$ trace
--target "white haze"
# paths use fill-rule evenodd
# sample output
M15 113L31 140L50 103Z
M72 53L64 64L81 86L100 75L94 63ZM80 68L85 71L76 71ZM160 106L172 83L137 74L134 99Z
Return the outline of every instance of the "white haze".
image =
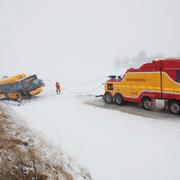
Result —
M45 91L34 101L24 102L22 106L11 106L34 128L40 131L54 143L58 143L59 134L62 141L63 149L90 171L95 180L180 180L180 155L180 145L179 122L178 118L159 117L158 119L147 118L134 115L125 112L116 111L85 105L82 94L86 96L88 101L94 100L91 95L103 94L103 84L106 79L105 76L115 72L114 63L120 63L115 74L120 75L120 69L128 67L134 63L139 64L148 60L154 54L162 54L166 57L175 56L179 53L180 41L180 13L179 9L180 5L179 0L0 0L0 76L22 72L37 73L46 83ZM54 84L57 80L61 83L62 95L56 97ZM138 55L139 51L145 51L142 53ZM152 112L147 113L148 117Z
M144 50L148 55L161 53L166 56L175 56L179 53L180 37L179 35L180 29L179 21L180 17L180 13L179 9L180 3L178 0L99 0L30 0L26 1L22 0L0 0L0 60L1 64L0 69L1 73L20 72L24 71L39 70L39 63L42 67L41 71L48 71L47 67L52 69L58 66L80 64L92 63L98 61L112 63L118 57L133 57L137 55L140 50Z

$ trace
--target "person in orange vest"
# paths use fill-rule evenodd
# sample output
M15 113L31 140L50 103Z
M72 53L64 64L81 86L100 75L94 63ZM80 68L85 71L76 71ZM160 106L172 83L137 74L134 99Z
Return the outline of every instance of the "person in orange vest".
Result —
M56 92L57 94L61 94L61 87L59 82L56 82L55 87L56 85Z

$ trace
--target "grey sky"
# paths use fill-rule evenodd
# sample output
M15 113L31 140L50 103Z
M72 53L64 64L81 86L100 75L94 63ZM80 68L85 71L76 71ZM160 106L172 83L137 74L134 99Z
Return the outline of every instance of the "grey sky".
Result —
M66 61L86 62L101 59L111 61L119 56L135 56L140 50L144 50L148 54L152 54L161 53L167 56L175 56L180 50L180 9L180 1L176 0L0 0L0 60L3 64L11 66L15 65L24 66L38 61L47 64L52 63L56 64Z

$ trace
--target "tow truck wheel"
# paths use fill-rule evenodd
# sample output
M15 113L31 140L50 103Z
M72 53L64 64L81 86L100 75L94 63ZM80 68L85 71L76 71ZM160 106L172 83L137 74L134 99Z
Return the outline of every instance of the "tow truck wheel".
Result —
M169 106L169 109L171 113L176 114L180 114L180 103L177 101L172 101Z
M111 93L108 92L104 94L104 101L109 104L113 103L113 98L111 94Z
M146 110L151 110L152 108L152 102L150 98L143 98L142 101L142 107Z
M119 105L123 105L123 99L121 95L120 94L116 94L114 98L116 104Z

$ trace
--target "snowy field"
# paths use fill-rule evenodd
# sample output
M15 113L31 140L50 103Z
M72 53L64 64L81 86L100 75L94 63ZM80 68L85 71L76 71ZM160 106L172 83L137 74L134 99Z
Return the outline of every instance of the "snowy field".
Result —
M101 64L97 62L96 66L92 65L73 66L70 71L73 75L65 76L66 67L62 67L57 71L51 71L51 76L46 83L45 91L40 95L32 100L23 102L22 106L17 106L11 105L29 124L32 127L40 131L48 139L58 145L62 146L63 150L69 154L74 160L89 170L95 180L153 180L179 180L180 176L179 165L180 167L180 121L178 116L169 116L170 118L163 118L163 115L158 118L149 118L148 114L153 112L145 112L141 117L135 112L129 113L116 110L88 105L87 102L93 102L98 101L92 96L84 96L86 95L103 93L104 70L98 75ZM61 79L64 90L61 95L56 95L54 89L54 80ZM92 67L95 67L92 75L89 71ZM89 82L86 85L82 82Z
M55 144L60 145L75 161L88 169L95 180L180 180L180 116L172 116L162 112L158 113L148 112L127 106L122 108L113 106L107 107L102 106L103 102L95 99L92 95L98 95L103 94L103 85L108 75L116 74L120 75L126 68L128 64L138 65L142 62L132 62L139 59L138 52L145 52L143 58L158 56L171 57L180 56L179 50L180 14L180 0L153 0L149 1L141 0L92 0L88 1L82 0L31 0L27 1L21 0L0 0L0 7L0 77L22 73L36 74L45 81L46 85L44 92L37 97L24 102L19 106L8 104L15 109L31 127L40 131L44 136ZM62 94L57 96L54 88L56 80L62 84ZM115 61L119 66L117 70L113 68Z

